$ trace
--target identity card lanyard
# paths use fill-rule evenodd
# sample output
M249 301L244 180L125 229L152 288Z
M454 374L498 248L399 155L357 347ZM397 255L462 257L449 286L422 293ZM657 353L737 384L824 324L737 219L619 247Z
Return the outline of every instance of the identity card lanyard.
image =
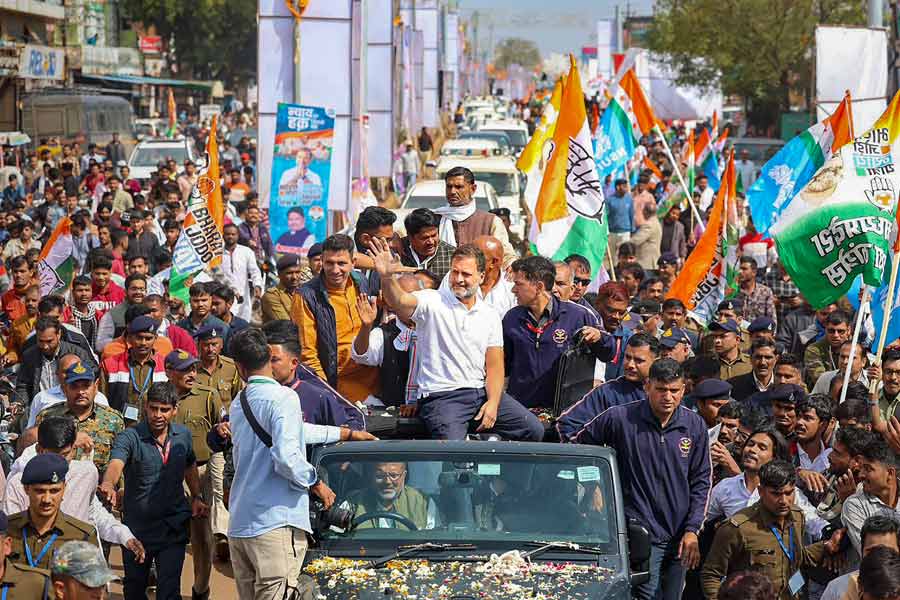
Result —
M31 550L27 540L27 533L23 528L23 542L25 549L26 556L29 566L34 568L38 566L57 538L59 533L54 532L38 555L36 560L33 558ZM6 595L6 589L4 589L3 595L4 599Z

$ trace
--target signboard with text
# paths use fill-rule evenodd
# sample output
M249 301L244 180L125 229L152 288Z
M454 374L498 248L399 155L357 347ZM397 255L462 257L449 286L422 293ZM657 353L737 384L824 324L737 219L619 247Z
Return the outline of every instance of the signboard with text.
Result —
M42 79L65 80L65 53L63 49L36 45L26 44L19 55L19 62L18 77L25 79Z

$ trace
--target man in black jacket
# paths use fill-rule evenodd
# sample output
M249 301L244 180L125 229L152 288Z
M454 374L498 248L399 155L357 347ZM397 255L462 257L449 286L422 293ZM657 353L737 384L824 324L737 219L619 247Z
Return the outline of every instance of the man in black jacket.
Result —
M755 393L765 391L774 385L774 370L778 355L775 342L767 339L759 339L752 344L751 351L751 361L752 369L750 373L731 378L729 382L732 386L732 397L739 402L744 402Z
M62 340L63 327L57 319L45 316L38 318L35 327L36 344L24 351L17 379L16 392L16 401L24 407L28 407L31 401L38 392L47 390L59 384L57 373L57 359L67 354L76 354L84 364L96 369L97 365L91 354L79 347Z

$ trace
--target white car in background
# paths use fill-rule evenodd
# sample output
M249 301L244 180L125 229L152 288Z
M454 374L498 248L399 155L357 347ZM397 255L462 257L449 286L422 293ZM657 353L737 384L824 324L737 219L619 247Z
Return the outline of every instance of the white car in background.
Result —
M516 119L498 119L494 120L488 120L479 124L478 131L497 131L505 133L509 138L515 154L518 156L528 143L529 137L529 133L528 128L524 121Z
M522 180L513 157L504 155L488 157L465 157L449 156L440 158L435 168L437 178L442 180L447 172L453 167L462 166L472 171L476 180L489 183L496 193L499 200L499 207L506 208L510 211L511 230L521 237L525 232L525 212L523 206L523 195Z
M198 163L198 155L193 138L178 137L171 139L164 139L160 138L146 139L138 143L132 152L128 161L131 177L139 180L142 184L150 179L152 173L157 171L159 163L173 159L176 163L178 172L182 173L186 159Z
M440 156L475 157L485 158L502 155L503 151L499 143L495 140L483 139L451 139L445 141L442 146L440 152Z
M404 196L400 208L392 210L397 216L397 221L394 226L395 230L402 236L406 235L403 221L409 213L418 208L427 208L433 210L439 207L447 205L444 179L435 179L433 180L419 180L414 185ZM488 183L476 180L475 204L477 209L488 211L501 206L494 188Z

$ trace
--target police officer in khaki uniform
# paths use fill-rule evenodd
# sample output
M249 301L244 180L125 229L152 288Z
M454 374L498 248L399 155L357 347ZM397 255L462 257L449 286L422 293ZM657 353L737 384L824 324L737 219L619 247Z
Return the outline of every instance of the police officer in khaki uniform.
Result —
M777 592L779 600L788 600L805 596L807 584L800 569L819 565L826 554L836 554L843 531L838 531L830 540L803 547L805 521L803 514L794 503L796 472L792 464L782 460L774 460L760 468L759 502L736 513L717 530L712 547L703 566L701 579L705 598L715 600L723 579L731 573L750 569L759 571L769 578Z
M720 364L720 379L725 381L752 371L752 363L750 357L741 349L741 333L738 323L733 319L713 322L709 325L709 336L714 338L714 350L713 355L717 356Z
M66 541L87 541L99 548L94 526L62 513L60 507L65 490L65 482L68 466L66 459L58 454L48 453L38 455L29 461L22 474L22 483L29 499L29 509L9 517L7 535L12 541L11 560L35 568L48 569L53 552Z
M12 550L12 539L7 536L8 522L6 514L0 511L0 564L0 594L7 600L48 600L49 594L50 581L46 571L29 567L6 560Z
M196 381L199 360L182 350L174 350L165 357L165 369L168 380L174 386L179 397L178 410L174 422L185 426L191 431L194 452L199 473L202 499L207 505L211 504L212 484L209 469L210 460L213 455L206 442L207 433L218 424L224 414L222 403L217 391ZM190 520L190 534L194 571L193 598L208 598L213 552L213 536L209 516Z
M211 324L201 328L196 334L200 361L197 367L196 381L217 391L223 404L223 410L226 414L230 404L244 386L232 359L221 355L224 348L224 332L221 326ZM216 557L226 563L229 559L227 535L229 516L224 500L224 479L225 461L224 454L220 452L212 454L207 465L212 487L212 501L210 505L210 520L216 547Z
M222 355L224 348L224 330L220 325L208 324L199 329L196 336L199 354L199 361L196 378L197 383L210 387L218 392L221 400L226 409L244 386L233 360Z

